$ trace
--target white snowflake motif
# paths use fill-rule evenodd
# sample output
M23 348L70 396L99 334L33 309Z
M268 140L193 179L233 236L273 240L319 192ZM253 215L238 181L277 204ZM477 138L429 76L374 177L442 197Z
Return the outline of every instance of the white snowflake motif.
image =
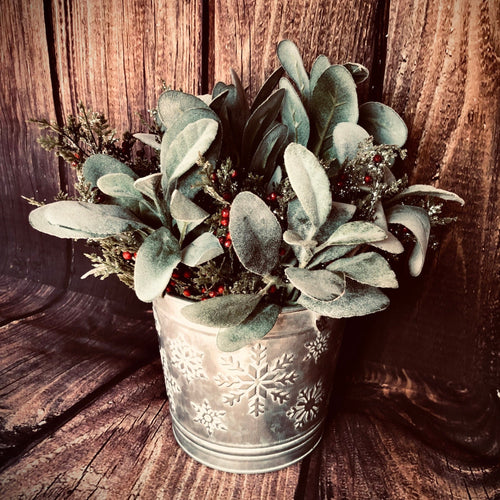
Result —
M184 341L180 339L169 340L168 343L171 365L174 368L185 377L188 383L196 379L206 379L207 377L204 371L202 364L204 353L196 350L194 348Z
M223 402L231 406L241 402L242 398L246 396L248 398L249 414L257 418L264 413L266 400L270 397L275 402L282 404L288 400L290 388L294 383L298 375L290 367L294 358L293 354L284 354L270 365L267 360L267 348L261 344L257 344L252 347L251 361L246 367L242 367L240 361L234 361L232 357L222 359L221 362L229 371L235 374L225 374L219 373L214 379L218 387L227 387L230 391L223 395Z
M160 355L162 363L164 377L167 396L169 400L170 408L171 411L175 412L175 406L176 408L174 393L180 393L181 390L175 379L171 376L166 352L163 346L160 346Z
M310 422L318 416L320 409L320 405L325 396L321 381L318 381L314 386L303 389L300 391L295 405L288 410L286 414L291 420L294 420L294 426L298 429Z
M192 421L199 423L204 426L204 427L207 432L208 436L211 436L215 430L221 430L226 432L227 428L223 422L223 418L226 412L222 411L213 410L210 406L209 402L205 399L201 405L191 402L196 414Z
M304 358L304 362L312 358L316 364L318 360L323 353L327 351L328 347L328 343L330 335L330 332L327 331L323 332L318 331L315 338L310 341L305 343L305 346L309 352L307 354Z

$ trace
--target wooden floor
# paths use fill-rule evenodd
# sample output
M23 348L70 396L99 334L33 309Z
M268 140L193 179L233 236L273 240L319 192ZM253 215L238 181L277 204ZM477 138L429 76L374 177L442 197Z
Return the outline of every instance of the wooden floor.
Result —
M0 374L0 498L83 498L250 499L335 498L358 499L442 499L491 499L500 497L500 396L477 387L454 386L436 379L426 380L415 374L375 364L365 366L362 372L342 369L336 381L336 390L323 443L305 460L284 470L266 474L240 475L212 470L192 460L174 443L152 317L148 310L122 310L111 301L4 276L0 280L1 299Z

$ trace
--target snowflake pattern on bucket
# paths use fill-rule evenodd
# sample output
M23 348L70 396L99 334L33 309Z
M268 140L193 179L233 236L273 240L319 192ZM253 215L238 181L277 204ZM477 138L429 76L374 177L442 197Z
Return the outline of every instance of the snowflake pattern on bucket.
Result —
M223 396L223 402L230 406L240 403L245 396L248 400L249 414L256 418L264 414L266 402L270 400L278 404L284 404L289 398L290 390L298 376L294 370L289 370L295 356L290 353L286 353L272 362L268 363L267 348L259 343L251 347L251 362L246 366L242 366L241 362L236 360L231 356L227 358L222 358L221 364L227 368L228 374L219 373L214 379L216 384L220 387L230 389Z
M308 351L307 355L304 358L304 362L312 358L316 364L320 356L328 350L328 343L330 335L330 331L318 331L315 338L310 341L305 343L305 346Z
M204 369L202 365L204 353L195 349L186 342L180 339L168 340L168 348L172 367L176 369L180 374L184 376L188 383L189 383L197 379L206 379L207 377Z
M193 422L200 423L205 429L208 435L211 436L215 430L227 431L227 428L223 422L223 419L226 413L225 411L213 410L206 399L199 405L193 402L190 402L196 413L193 419Z
M169 365L166 352L164 348L160 343L160 354L163 370L165 384L167 396L169 401L170 409L171 411L175 412L175 406L176 408L174 393L180 393L181 390L175 379L172 376L170 372Z
M295 428L299 429L313 420L318 417L320 410L321 404L324 398L324 392L322 382L318 381L315 385L301 390L297 398L295 405L288 410L286 414L294 423Z

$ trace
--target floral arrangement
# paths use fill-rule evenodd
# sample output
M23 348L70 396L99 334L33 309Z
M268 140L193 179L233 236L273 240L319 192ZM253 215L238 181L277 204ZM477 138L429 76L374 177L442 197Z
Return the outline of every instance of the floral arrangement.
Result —
M398 114L383 103L369 102L359 105L356 89L368 76L367 68L357 64L332 65L324 54L316 59L308 74L295 44L285 39L276 48L281 67L268 78L249 107L239 76L232 72L232 84L217 83L210 95L197 96L170 89L164 90L152 115L155 122L145 134L125 135L120 145L103 115L87 112L84 107L62 127L42 119L36 122L50 133L40 139L43 146L68 160L77 170L76 197L61 194L56 202L41 205L30 213L30 223L35 229L62 238L82 238L100 247L100 253L88 255L94 265L87 274L103 278L115 273L146 303L169 293L189 299L182 311L188 320L219 329L217 345L228 352L264 336L274 325L283 306L298 305L325 316L339 318L365 315L385 309L390 301L380 288L397 288L397 278L389 262L402 253L409 255L409 273L416 277L422 270L432 228L452 220L441 213L443 201L465 202L456 194L427 185L408 186L406 177L397 179L391 170L395 162L405 157L406 126ZM152 151L135 147L137 139Z

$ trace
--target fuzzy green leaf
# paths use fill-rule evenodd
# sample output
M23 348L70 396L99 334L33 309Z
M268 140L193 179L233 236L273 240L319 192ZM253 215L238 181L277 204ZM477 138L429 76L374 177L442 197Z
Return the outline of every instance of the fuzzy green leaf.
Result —
M289 138L292 142L296 142L304 146L307 146L310 134L310 125L309 118L300 98L291 83L285 78L281 78L279 86L286 91L282 104L281 114L283 123L285 124L289 132Z
M466 201L459 196L452 192L437 188L429 185L425 185L415 184L405 189L391 199L391 202L401 199L408 196L427 196L436 197L444 200L456 202L463 206Z
M408 135L408 131L406 125L400 116L390 107L379 102L366 102L359 107L359 125L363 127L374 139L375 143L394 145L401 147L405 144Z
M263 176L263 182L265 183L269 181L275 171L277 158L282 151L287 139L288 131L285 125L278 123L270 129L265 135L257 148L250 164L250 171Z
M155 173L144 177L137 179L134 184L135 188L144 195L154 201L158 201L158 196L160 191L162 174L160 173Z
M331 301L322 301L301 294L297 302L306 308L324 316L335 318L344 318L361 316L381 311L387 308L389 304L389 300L386 295L377 288L366 285L347 279L345 292L339 297Z
M61 238L88 239L98 239L120 234L124 232L146 227L143 223L128 210L116 205L95 204L76 201L58 201L38 208L30 213L30 223L35 229Z
M410 275L417 276L421 273L424 263L429 239L430 229L430 223L428 215L426 211L419 207L404 205L396 205L388 210L387 215L387 219L390 224L401 224L406 227L412 232L416 239L416 243L410 256L409 263Z
M183 249L182 254L181 262L188 266L193 267L198 266L224 253L224 251L221 246L217 237L211 233L206 233L202 234Z
M170 184L192 168L198 160L208 149L217 135L218 127L218 122L209 118L203 118L186 126L176 137L165 151L162 141L161 164L161 169ZM165 133L164 140L167 135Z
M308 149L301 145L296 143L292 143L286 147L284 155L284 163L291 185L308 217L313 225L318 228L325 222L331 210L332 202L328 177L324 169L316 157Z
M181 253L178 242L166 227L161 227L146 238L138 251L134 268L134 289L139 299L145 302L149 302L160 296L164 291L171 277L172 272L181 260Z
M137 133L133 135L133 136L140 141L145 144L155 149L156 150L160 150L161 145L160 142L155 134L141 133Z
M308 296L319 300L328 301L332 300L336 297L340 296L344 291L345 285L345 281L343 277L327 270L311 270L294 267L290 267L285 270L286 276L295 287L304 294Z
M355 245L382 240L387 237L385 231L381 228L373 223L362 221L356 221L343 224L335 231L331 234L327 241L323 244L324 246L339 245Z
M242 157L246 159L250 159L258 145L270 127L272 127L279 113L285 91L281 89L275 92L254 111L249 118L244 128L242 143Z
M396 276L386 260L380 255L374 252L360 253L356 256L339 259L327 266L328 270L334 272L341 272L350 278L360 283L383 288L397 288L398 284Z
M231 214L229 226L233 247L240 261L246 269L260 275L268 275L276 265L278 261L281 242L281 227L276 218L264 201L251 192L243 191L234 198L231 208Z
M96 154L89 157L84 163L82 173L86 182L90 183L92 187L97 187L97 180L104 175L112 173L121 173L126 174L135 179L138 177L133 170L123 163L110 156L103 154Z
M181 312L186 319L194 323L201 324L208 327L225 328L238 325L244 321L252 312L260 301L262 296L254 294L232 294L212 298L205 301L196 302L183 308Z
M101 177L97 181L97 187L106 195L117 198L128 198L136 200L142 199L142 195L136 188L134 178L133 178L126 174L120 173L114 173L110 174L107 174Z
M352 75L356 85L358 85L368 79L369 75L369 69L364 66L358 63L349 62L344 64L344 65Z
M200 223L209 216L209 213L202 209L178 190L174 190L171 198L170 207L172 217L178 221L187 222L195 222Z
M302 58L296 45L289 40L283 40L278 44L277 51L278 57L283 67L292 80L296 85L304 99L308 101L310 93L309 78L305 69Z
M278 84L281 78L284 73L284 68L280 67L274 71L265 82L258 92L254 100L250 109L251 113L267 99L272 93L275 88Z
M333 130L333 135L332 135L335 153L336 158L341 165L347 160L353 159L357 154L359 143L363 141L369 137L369 134L361 127L355 123L347 122L338 123Z
M204 108L208 109L208 106L200 99L196 96L175 90L167 90L161 94L158 100L158 109L157 107L158 117L167 130L174 124L185 111L195 108Z
M251 343L264 337L274 326L278 318L280 311L280 306L273 304L261 305L260 303L251 314L242 322L238 325L220 330L217 335L217 346L221 351L228 352L233 352Z
M310 73L310 92L313 93L319 78L331 65L329 59L324 55L319 55L315 60L312 65Z
M311 97L310 104L313 152L328 161L333 156L332 147L332 138L333 130L338 123L346 121L356 123L358 119L358 102L355 83L349 71L341 65L332 65L322 73L318 80Z

